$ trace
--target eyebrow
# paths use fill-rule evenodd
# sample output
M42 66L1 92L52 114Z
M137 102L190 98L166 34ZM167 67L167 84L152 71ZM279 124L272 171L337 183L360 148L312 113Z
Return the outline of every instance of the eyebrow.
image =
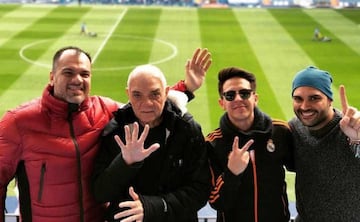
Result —
M150 93L161 92L161 89L159 88L153 90L151 90ZM130 92L134 93L138 93L145 94L142 92L137 90L133 90Z

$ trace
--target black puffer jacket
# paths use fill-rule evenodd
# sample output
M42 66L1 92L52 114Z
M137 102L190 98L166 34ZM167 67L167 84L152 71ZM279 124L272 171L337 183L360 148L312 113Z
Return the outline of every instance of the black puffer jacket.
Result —
M161 125L151 129L143 147L148 147L155 142L160 143L160 148L142 162L127 166L124 162L120 150L113 137L116 133L124 141L124 125L133 124L137 119L134 115L131 105L129 104L115 113L115 118L106 129L102 148L96 161L94 176L94 195L100 201L104 202L111 201L109 210L110 220L118 210L118 203L129 199L128 189L130 185L134 187L135 192L139 194L144 210L144 221L160 222L164 221L173 222L197 222L197 211L205 205L210 191L210 176L204 139L200 126L195 122L190 114L181 115L180 111L167 100L163 114L163 120ZM140 127L140 134L144 129Z
M286 122L272 120L256 107L254 122L252 128L247 132L240 132L229 120L226 113L221 119L220 127L209 134L206 138L210 163L213 174L212 182L213 186L211 195L209 201L212 207L217 210L217 221L220 222L254 222L256 213L259 222L266 222L271 221L282 222L289 221L288 198L287 199L284 165L292 169L292 145L291 134L288 126ZM237 176L231 173L227 167L228 156L232 148L233 141L235 136L239 136L239 147L241 147L249 140L253 138L255 142L249 148L255 151L255 167L251 160L243 173ZM257 184L253 181L256 175ZM257 198L254 197L257 190ZM255 204L257 208L257 214L256 211Z

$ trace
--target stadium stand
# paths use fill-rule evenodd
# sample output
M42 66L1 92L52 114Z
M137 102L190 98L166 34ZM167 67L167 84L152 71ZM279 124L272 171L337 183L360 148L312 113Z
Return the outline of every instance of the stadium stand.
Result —
M211 8L216 6L221 7L290 7L300 7L311 8L315 7L322 8L330 8L328 7L337 8L341 7L346 8L353 8L360 7L360 0L0 0L0 4L8 3L15 4L57 4L61 5L72 4L108 4L113 5L117 4L122 5L149 5L172 6L183 6L204 7Z

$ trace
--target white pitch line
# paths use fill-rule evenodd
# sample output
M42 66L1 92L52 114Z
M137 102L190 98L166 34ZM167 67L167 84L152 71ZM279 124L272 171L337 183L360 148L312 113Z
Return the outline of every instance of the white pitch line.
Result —
M102 43L93 57L92 62L94 64L98 56L101 52L105 46L109 39L112 35L118 25L121 21L125 15L127 11L127 8L125 8L125 9L119 16L116 22Z

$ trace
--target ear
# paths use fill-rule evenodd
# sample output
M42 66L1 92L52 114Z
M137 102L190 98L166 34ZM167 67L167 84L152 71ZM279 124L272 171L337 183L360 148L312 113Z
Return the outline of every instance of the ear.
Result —
M219 98L218 101L219 106L224 110L226 111L225 104L224 103L224 99L223 98Z
M258 99L258 95L259 94L255 93L254 98L255 105L259 104L258 103L259 97Z
M165 92L166 98L168 96L170 88L168 85L166 88L165 86Z
M52 87L54 84L54 74L51 70L50 72L49 77L49 82Z

